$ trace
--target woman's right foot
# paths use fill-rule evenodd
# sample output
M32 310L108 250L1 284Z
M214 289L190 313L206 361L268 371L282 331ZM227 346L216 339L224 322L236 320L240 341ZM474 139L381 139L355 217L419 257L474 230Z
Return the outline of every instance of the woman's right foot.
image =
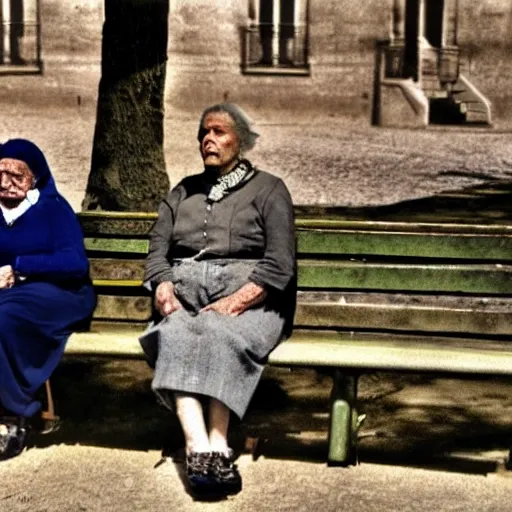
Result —
M192 452L186 456L186 474L189 486L192 492L196 494L207 494L211 493L217 489L217 485L212 473L212 456L211 452Z

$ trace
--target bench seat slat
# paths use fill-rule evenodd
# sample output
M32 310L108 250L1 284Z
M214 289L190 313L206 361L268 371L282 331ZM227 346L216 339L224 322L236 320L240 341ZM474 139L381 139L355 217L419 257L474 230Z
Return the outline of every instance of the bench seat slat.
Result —
M364 333L345 333L325 331L295 331L291 338L280 344L271 354L269 360L271 364L287 366L312 366L317 367L328 366L344 368L362 368L376 370L430 371L463 374L489 374L512 375L512 345L491 341L484 343L480 340L405 336ZM143 353L138 341L138 336L143 330L119 327L119 329L103 330L72 334L66 347L66 354L77 356L87 355L91 356L143 358Z
M490 349L487 343L481 345L482 349L460 346L450 346L447 342L433 344L398 343L394 340L387 341L357 341L357 339L337 340L328 333L321 342L310 343L307 334L303 336L297 335L277 347L269 357L269 362L274 365L291 366L327 366L344 368L373 370L439 372L459 374L512 375L512 346L509 352Z

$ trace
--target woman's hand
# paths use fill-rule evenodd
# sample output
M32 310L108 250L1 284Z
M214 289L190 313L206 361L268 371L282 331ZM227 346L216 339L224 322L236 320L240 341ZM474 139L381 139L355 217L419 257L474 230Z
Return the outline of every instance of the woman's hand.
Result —
M214 311L220 314L231 316L237 316L253 306L260 303L265 299L267 294L264 288L252 282L249 282L232 294L222 298L210 304L202 309L201 312L210 311Z
M1 267L0 268L0 289L10 288L14 285L15 281L15 275L13 269L11 265L6 265Z
M155 294L155 307L160 314L165 317L169 315L175 311L183 308L181 303L176 296L174 291L174 287L173 283L169 281L166 281L159 284L156 289Z

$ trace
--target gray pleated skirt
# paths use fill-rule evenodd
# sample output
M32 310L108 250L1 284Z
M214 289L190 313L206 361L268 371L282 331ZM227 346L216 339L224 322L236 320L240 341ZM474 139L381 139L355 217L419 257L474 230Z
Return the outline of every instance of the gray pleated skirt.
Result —
M173 279L176 294L186 309L176 311L148 330L139 340L154 370L152 388L164 405L174 410L174 391L213 397L222 402L241 419L244 415L261 376L268 354L281 340L284 323L284 318L264 304L248 310L236 317L227 316L211 311L199 313L200 309L210 303L234 292L247 282L256 262L247 260L210 260L196 261L192 259L185 259L173 264Z

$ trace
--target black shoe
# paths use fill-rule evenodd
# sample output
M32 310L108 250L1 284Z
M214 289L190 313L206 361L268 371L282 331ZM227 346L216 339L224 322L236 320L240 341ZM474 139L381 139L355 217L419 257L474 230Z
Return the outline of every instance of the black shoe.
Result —
M239 493L242 489L242 480L236 464L233 461L233 453L231 449L229 455L227 455L221 452L212 452L212 473L220 489L227 495L231 495Z
M217 486L215 479L213 477L211 469L212 465L212 454L209 452L193 452L186 456L186 474L190 490L195 494L209 494L216 490Z
M26 445L28 433L28 427L25 418L0 418L0 460L5 460L17 456L22 452Z

